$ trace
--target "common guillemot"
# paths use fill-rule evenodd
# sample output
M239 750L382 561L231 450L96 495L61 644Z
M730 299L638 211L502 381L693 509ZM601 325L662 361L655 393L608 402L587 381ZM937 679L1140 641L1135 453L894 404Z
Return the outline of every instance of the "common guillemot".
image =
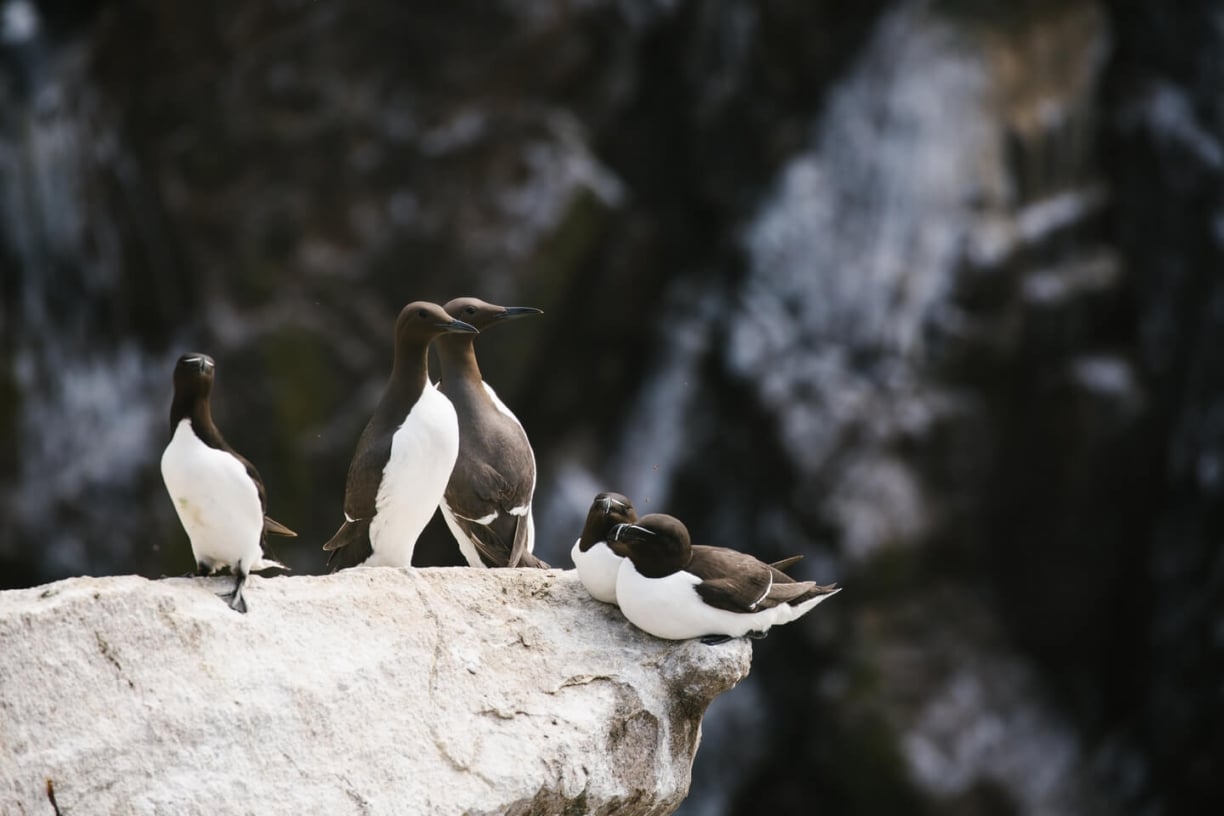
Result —
M746 635L763 636L771 626L790 622L841 590L835 585L823 586L810 582L798 582L779 570L747 554L720 547L692 546L686 527L679 520L664 514L649 514L630 524L621 524L612 529L608 543L612 551L625 557L617 576L616 599L623 614L633 625L657 637L668 639L700 638L708 644Z
M475 354L473 335L455 335L440 338L436 346L442 370L438 390L451 400L457 414L459 426L459 453L439 508L467 563L473 567L549 567L534 555L534 524L532 502L536 481L536 465L533 451L522 424L483 379ZM501 307L469 296L452 300L444 306L446 312L475 326L482 332L504 321L543 312L533 307Z
M244 614L247 610L243 590L249 572L285 566L264 556L265 533L296 537L296 533L266 515L266 489L255 467L226 442L212 419L210 397L215 375L215 363L209 355L194 353L179 357L173 374L174 392L170 415L171 439L163 453L160 464L164 483L189 539L199 575L208 575L228 566L236 579L233 590L222 595L233 609Z
M477 333L476 327L455 319L436 304L420 301L405 305L397 319L394 340L394 362L387 388L357 443L347 476L344 505L345 521L322 549L329 552L328 564L335 569L350 566L410 566L416 541L440 502L459 451L459 431L455 408L428 380L428 346L434 338L447 333Z

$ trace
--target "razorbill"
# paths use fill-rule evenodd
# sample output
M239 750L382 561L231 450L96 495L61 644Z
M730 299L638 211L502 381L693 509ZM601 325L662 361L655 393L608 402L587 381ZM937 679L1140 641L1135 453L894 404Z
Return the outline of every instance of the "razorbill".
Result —
M536 465L533 451L522 424L483 379L474 350L474 335L449 335L438 339L436 347L441 368L438 390L452 402L459 422L459 453L440 505L441 512L467 563L473 567L549 567L533 555L534 527L532 500L536 482ZM501 307L470 296L449 301L444 308L452 316L472 324L482 332L505 321L543 312L533 307Z
M412 302L401 310L395 326L393 367L386 390L359 439L347 475L344 505L345 521L322 549L329 552L328 564L334 569L361 564L368 566L410 566L415 543L441 499L459 451L459 427L453 404L430 383L427 374L429 345L434 338L447 333L476 334L477 328L449 316L440 306L427 302Z
M624 559L617 573L616 600L624 616L637 627L657 637L668 639L700 638L710 644L746 635L763 636L771 626L792 621L840 590L836 585L821 586L811 582L797 582L781 571L746 554L720 547L692 546L687 529L679 520L664 514L649 514L630 524L622 523L612 529L607 545Z
M209 398L216 374L213 358L199 353L182 355L177 361L173 375L174 395L170 413L171 437L160 462L164 483L189 539L199 575L209 575L227 566L237 578L233 590L222 595L233 609L243 614L248 610L242 592L249 572L285 566L263 556L265 533L296 537L296 533L266 515L266 490L255 467L225 442L212 418Z
M636 520L636 513L631 501L624 495L612 492L604 492L596 496L588 513L582 533L571 550L571 557L581 580L594 599L607 603L616 603L616 577L624 557L615 553L608 547L607 540L610 530L618 523L631 523ZM769 564L774 568L783 572L802 559L803 555L797 555Z
M611 551L606 543L609 532L617 524L634 522L638 518L631 501L624 495L613 492L602 492L596 496L588 512L582 532L571 551L571 557L582 582L592 597L605 603L615 603L617 574L623 558Z

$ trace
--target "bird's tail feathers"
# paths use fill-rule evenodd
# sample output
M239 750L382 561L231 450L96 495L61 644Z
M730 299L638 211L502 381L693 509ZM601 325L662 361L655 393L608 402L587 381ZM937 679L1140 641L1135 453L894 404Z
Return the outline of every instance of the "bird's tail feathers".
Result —
M279 569L291 571L289 567L280 562L270 558L265 557L261 557L254 562L248 569L252 572L257 572L268 569Z
M265 515L264 520L264 532L271 534L289 537L297 537L297 533L281 523Z

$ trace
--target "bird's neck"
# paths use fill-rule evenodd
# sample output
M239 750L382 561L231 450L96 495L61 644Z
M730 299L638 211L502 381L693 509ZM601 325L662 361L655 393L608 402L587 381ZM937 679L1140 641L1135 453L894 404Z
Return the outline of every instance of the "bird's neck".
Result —
M424 345L419 347L397 349L388 390L408 398L413 402L421 394L428 383L428 347Z
M484 386L481 372L477 363L472 336L445 337L446 342L438 344L441 379L438 386L461 414L493 406L493 402Z
M609 530L606 517L591 512L587 518L579 540L579 550L585 552L598 542L606 540Z
M188 419L196 435L212 447L220 447L224 444L219 432L214 423L211 413L210 401L206 398L196 397L176 397L172 405L171 416L171 435L175 433L183 419Z
M482 379L474 348L474 337L470 335L456 335L442 338L436 343L443 380L460 381L479 383Z

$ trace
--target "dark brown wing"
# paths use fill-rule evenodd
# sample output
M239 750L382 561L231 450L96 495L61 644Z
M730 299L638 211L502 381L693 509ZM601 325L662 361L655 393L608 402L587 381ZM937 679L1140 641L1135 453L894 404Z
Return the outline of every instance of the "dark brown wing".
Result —
M505 513L500 513L490 524L482 524L459 516L455 516L455 523L477 551L484 565L490 567L508 567L517 523L517 518Z
M267 493L262 478L253 464L247 459L238 453L223 440L218 434L217 439L222 449L234 456L244 467L249 477L256 487L261 509L265 513L263 532L290 537L297 537L296 532L279 522L272 519L266 515L267 507Z
M706 603L717 608L739 613L755 612L767 607L762 605L774 584L774 570L768 565L749 555L725 548L694 545L692 549L692 558L685 569L703 580L695 589Z
M265 515L264 520L264 532L266 533L290 537L297 537L297 533L281 523Z
M360 438L347 474L344 505L346 517L357 520L369 520L375 515L377 494L385 467L390 458L393 433L377 433L372 431L373 419Z
M322 548L329 553L327 564L333 571L361 564L373 554L369 536L370 518L351 522L345 521L329 541Z
M803 559L804 555L797 555L770 563L769 566L783 573L788 572L790 568Z

